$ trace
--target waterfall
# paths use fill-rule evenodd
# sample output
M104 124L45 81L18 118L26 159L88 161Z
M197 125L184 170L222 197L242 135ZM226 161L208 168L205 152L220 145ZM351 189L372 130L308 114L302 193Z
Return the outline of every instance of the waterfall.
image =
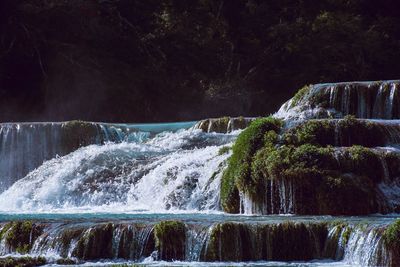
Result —
M274 116L288 120L305 120L311 118L329 118L333 117L340 118L349 115L354 115L359 118L372 119L396 119L400 118L399 107L399 98L398 89L399 81L386 81L382 82L358 82L346 83L324 84L317 84L313 85L307 94L301 98L299 102L295 105L289 104L290 100L282 106Z
M199 210L218 207L219 183L222 171L217 175L213 175L225 162L230 153L219 155L219 151L222 146L229 144L235 140L237 133L227 134L205 133L199 130L189 129L176 132L163 132L142 143L136 142L105 143L104 145L89 145L64 156L51 159L15 183L0 195L0 210L46 210L73 209L150 210L166 210L170 209Z
M344 254L344 261L350 264L354 264L364 266L388 266L389 260L389 254L382 243L382 237L378 230L369 228L365 229L356 228L350 235Z

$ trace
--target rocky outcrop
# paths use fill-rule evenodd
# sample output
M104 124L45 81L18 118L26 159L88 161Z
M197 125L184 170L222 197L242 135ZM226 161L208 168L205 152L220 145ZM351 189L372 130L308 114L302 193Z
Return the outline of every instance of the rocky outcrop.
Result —
M243 129L247 127L255 118L235 117L224 117L220 118L212 118L199 121L194 127L194 129L200 129L205 132L209 133L213 132L220 133L229 133L235 130Z
M31 225L30 232L34 233L36 228L40 227L41 233L33 234L25 253L44 253L51 251L52 258L10 258L0 259L0 263L7 262L8 266L12 263L38 265L46 263L73 264L94 261L115 259L137 261L147 258L156 260L171 261L179 260L184 261L238 262L249 261L307 261L319 259L327 259L366 266L395 266L399 263L396 257L397 249L398 221L390 225L386 223L367 224L355 218L349 223L342 221L319 218L294 220L274 218L270 220L259 220L255 222L225 221L198 221L194 220L182 221L173 220L154 222L143 220L139 222L134 221L90 222L85 223L70 221L65 221L61 224L57 222L24 221L4 223L0 225L1 233L8 232L8 234L0 236L0 254L8 253L4 249L12 232L16 233L21 242L29 231L21 235L17 225Z
M306 214L355 215L396 212L400 210L400 182L399 177L400 153L396 146L400 143L400 120L384 120L398 117L397 111L398 81L386 81L384 82L344 83L328 85L324 84L303 87L297 95L283 105L280 111L272 117L255 120L240 134L232 149L233 153L223 176L221 190L221 202L225 211L235 213L243 212L253 214ZM365 118L378 118L373 120Z

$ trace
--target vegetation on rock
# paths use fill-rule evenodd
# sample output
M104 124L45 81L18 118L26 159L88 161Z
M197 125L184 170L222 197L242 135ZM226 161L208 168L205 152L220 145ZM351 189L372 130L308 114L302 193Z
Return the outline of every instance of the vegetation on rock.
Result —
M396 164L398 157L390 153L385 153L371 147L385 145L382 127L376 123L355 119L352 115L340 120L309 120L301 123L291 128L284 128L281 121L270 118L259 119L253 123L244 131L240 134L232 149L233 152L222 178L221 195L222 206L226 212L238 213L240 207L239 194L244 194L260 206L266 205L266 198L270 199L265 209L269 213L293 212L299 214L357 215L386 211L378 206L379 196L377 185L390 173L398 173L400 170ZM291 210L282 209L283 204L279 198L279 194L285 194L286 201L293 202ZM284 188L290 185L293 189L293 193L278 192L280 184ZM386 159L389 164L386 170L382 164Z
M164 221L157 223L154 227L155 246L159 254L159 260L184 260L185 256L186 229L185 224L179 221Z
M17 221L13 222L10 222L4 225L0 233L0 239L4 241L7 248L12 252L16 252L21 254L25 254L29 252L33 244L36 239L42 232L42 226L33 224L31 221Z
M41 266L46 264L46 259L43 257L30 257L27 256L23 257L12 257L0 258L0 266L5 267L26 267L37 266Z
M224 172L221 184L221 203L225 210L229 212L239 212L239 207L238 190L243 190L248 187L248 183L251 183L251 161L256 151L264 146L264 141L265 133L271 131L277 133L281 130L282 124L280 120L270 117L267 118L257 119L250 124L238 137L232 149L232 155L229 161L228 167Z

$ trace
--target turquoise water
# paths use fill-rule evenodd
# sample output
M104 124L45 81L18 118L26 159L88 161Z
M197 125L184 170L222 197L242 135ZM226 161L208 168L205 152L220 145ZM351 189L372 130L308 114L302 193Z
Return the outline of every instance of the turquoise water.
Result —
M366 223L377 226L390 224L397 219L400 215L396 214L390 215L350 216L313 216L269 215L264 216L248 215L235 215L220 213L148 213L145 212L141 213L0 213L0 222L5 222L15 220L27 220L60 222L67 221L73 222L84 221L90 222L117 221L142 222L155 222L167 220L179 220L185 222L205 223L230 222L261 223L279 223L287 221L306 222L325 222L344 221L355 224L360 223Z

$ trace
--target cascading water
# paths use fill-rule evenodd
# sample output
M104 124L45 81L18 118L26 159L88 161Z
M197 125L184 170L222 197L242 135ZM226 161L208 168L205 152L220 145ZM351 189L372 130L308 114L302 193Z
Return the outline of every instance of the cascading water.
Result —
M219 175L212 176L230 154L219 155L219 150L222 146L230 145L237 133L227 134L205 133L197 129L189 129L175 132L162 132L146 140L133 140L90 145L79 149L67 155L49 160L10 187L0 195L0 210L19 211L43 211L73 209L104 209L109 207L113 210L142 210L159 211L171 209L189 210L218 209L217 199Z
M10 123L0 124L0 192L6 189L16 181L23 177L46 161L72 152L81 146L85 146L91 144L96 144L100 145L109 142L120 143L124 141L129 142L142 142L162 131L179 129L181 127L190 127L194 123L172 124L163 127L163 125L141 124L112 124L72 121L61 123Z
M396 81L339 83L331 84L318 84L309 86L307 92L296 100L292 99L285 103L276 114L277 117L284 118L290 120L321 118L343 117L347 115L354 115L359 118L372 119L396 119L400 118L400 112L398 88L400 81Z
M265 177L254 199L254 192L238 191L238 210L242 214L230 215L221 211L223 174L232 153L231 148L241 130L247 127L254 118L233 118L208 119L197 122L158 124L111 124L74 121L62 123L12 123L0 124L0 264L3 257L25 254L35 257L44 255L49 263L81 263L102 261L98 264L122 262L150 264L165 264L169 261L182 261L186 266L196 262L206 265L211 261L216 261L223 265L233 261L240 265L274 265L291 266L297 261L306 266L323 265L393 265L392 255L383 241L383 231L397 219L395 215L356 217L314 216L297 216L293 214L324 214L313 210L326 196L317 192L315 183L305 187L294 179L275 177ZM340 214L357 215L360 209L360 214L400 212L400 173L399 169L400 117L398 81L387 82L326 84L310 86L306 93L285 103L275 117L285 118L283 132L278 135L279 143L291 139L282 135L306 127L306 134L323 128L323 137L312 141L329 150L332 158L327 175L338 183L350 183L353 187L351 193L369 197L354 210L333 210ZM374 176L367 182L362 178L369 175L361 170L366 167L363 157L370 157L368 164L374 164ZM309 210L302 209L305 202L311 202ZM307 128L308 121L321 124ZM376 184L373 190L363 185ZM361 147L369 148L366 155Z

